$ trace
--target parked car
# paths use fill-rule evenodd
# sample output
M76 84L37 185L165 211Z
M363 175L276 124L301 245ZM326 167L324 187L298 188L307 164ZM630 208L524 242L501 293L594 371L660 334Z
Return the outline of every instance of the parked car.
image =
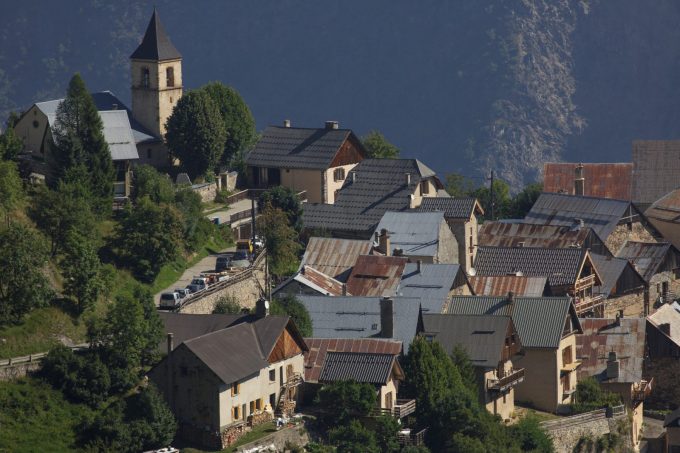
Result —
M236 252L246 252L249 258L253 253L253 244L251 240L249 239L245 239L247 240L241 240L237 241L236 248Z
M216 272L221 272L231 267L231 265L232 257L230 256L222 255L224 256L219 256L216 258L215 269Z
M237 250L234 254L231 262L231 266L237 268L245 268L249 267L251 263L250 261L250 257L248 253L242 250L241 251Z
M181 299L180 295L176 292L167 292L161 294L159 308L164 309L173 309L179 307L181 304Z
M189 295L191 293L185 288L178 288L173 291L175 292L179 295L180 299L183 299Z
M200 292L205 290L208 288L208 284L207 279L199 277L195 277L187 287L186 287L192 294Z
M255 238L254 242L253 244L256 250L259 250L263 248L264 246L264 241L261 237L256 235Z

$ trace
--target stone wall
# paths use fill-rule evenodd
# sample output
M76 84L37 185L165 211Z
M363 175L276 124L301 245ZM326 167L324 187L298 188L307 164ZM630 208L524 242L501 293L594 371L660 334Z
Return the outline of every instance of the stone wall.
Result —
M202 202L206 203L207 202L214 201L218 188L217 183L207 183L203 184L196 184L191 187L192 191L199 194L201 198Z
M308 435L303 425L299 425L283 429L253 442L237 448L235 453L242 453L250 451L257 447L264 449L273 445L274 449L269 451L283 452L287 442L289 445L304 446L310 441Z
M634 222L630 228L627 224L618 225L605 241L606 245L614 256L627 240L633 241L650 242L657 242L657 241L650 231L640 222Z
M40 361L36 360L31 362L26 362L14 365L9 365L0 367L0 381L7 381L14 380L19 378L24 377L28 374L39 369L40 365Z
M639 292L634 292L616 297L609 298L605 301L604 310L604 318L613 318L618 314L620 310L623 310L624 317L639 317L644 316L644 293L641 289Z
M632 447L630 424L628 420L628 416L624 412L614 417L606 418L603 409L600 414L595 413L601 411L594 411L593 413L583 414L572 417L566 417L553 421L541 423L553 442L556 453L571 453L582 438L595 439L610 433L620 435L626 447Z

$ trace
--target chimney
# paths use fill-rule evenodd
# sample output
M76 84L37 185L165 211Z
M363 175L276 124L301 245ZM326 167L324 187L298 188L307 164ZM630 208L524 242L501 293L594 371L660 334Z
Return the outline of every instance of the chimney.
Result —
M512 317L514 310L514 303L515 305L514 297L514 293L513 291L509 291L507 295L507 299L509 307L508 312L508 316Z
M338 121L325 121L325 129L330 130L336 130L339 128L339 124Z
M352 171L351 174L352 183L356 182L356 172L354 171Z
M421 273L422 264L422 260L420 259L418 260L417 261L417 273Z
M382 338L392 338L394 334L394 317L393 300L389 297L382 297L380 300L380 312L381 332L380 334Z
M406 179L406 184L408 187L411 183L411 175L410 173L406 173L405 175Z
M167 354L170 355L170 354L174 348L173 341L173 333L167 333Z
M289 119L285 119L283 122L283 127L286 128L290 128L291 126L291 121Z
M342 296L347 296L347 285L346 283L342 283Z
M585 179L584 176L584 168L582 163L579 163L575 168L574 190L574 194L578 196L583 196L584 194Z
M610 351L608 356L606 374L608 379L614 379L619 377L620 362L617 358L617 355L615 351Z
M378 250L386 256L391 256L391 247L389 234L386 229L381 229L380 233Z
M670 323L663 323L658 325L660 331L669 336L671 335Z
M264 298L262 297L257 300L255 309L255 313L257 318L263 318L269 315L269 302Z

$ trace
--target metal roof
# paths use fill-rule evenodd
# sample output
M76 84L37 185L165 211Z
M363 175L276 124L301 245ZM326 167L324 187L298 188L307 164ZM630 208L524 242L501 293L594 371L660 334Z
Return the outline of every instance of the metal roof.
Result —
M522 276L537 277L547 277L550 287L569 285L573 285L579 277L582 266L588 255L587 250L576 248L546 248L524 247L491 247L483 246L478 248L474 264L477 275L482 276L491 276L514 275L520 272Z
M388 231L392 250L401 249L404 256L421 256L436 257L438 253L440 237L439 236L440 230L445 221L443 212L420 212L416 211L398 212L389 211L384 214L376 228L375 233L379 233L384 229Z
M363 255L358 257L356 262L347 281L347 291L353 295L360 296L395 296L407 259L403 257L368 255Z
M398 295L413 298L419 298L423 313L441 313L448 299L448 294L453 288L458 274L462 272L459 264L437 264L421 263L419 272L417 263L407 263L403 270L397 291Z
M246 163L250 166L284 168L324 170L328 169L344 143L353 135L352 131L347 129L309 128L301 128L269 126L262 133L261 137L246 159ZM354 138L354 142L363 150L359 140Z
M672 305L664 304L652 314L646 317L654 326L658 327L663 324L669 324L670 328L670 335L668 335L672 341L679 345L680 345L680 314Z
M300 272L296 273L292 279L307 286L317 291L322 294L332 296L342 295L343 289L343 283L312 268L307 266L303 266Z
M573 228L565 226L551 225L541 225L525 223L484 222L480 227L478 233L478 244L482 246L511 247L521 246L530 247L553 248L584 247L589 236L595 234L591 228Z
M309 240L303 256L301 266L307 266L341 281L345 281L359 256L369 254L372 249L372 245L371 241L365 240L356 240L316 237L311 237Z
M129 58L134 59L160 61L169 60L180 59L181 55L171 42L162 25L155 7L152 16L148 25L144 36L140 44Z
M364 159L350 171L342 187L339 191L334 205L307 203L303 213L303 221L305 228L317 228L335 232L345 232L361 236L368 239L386 211L403 211L411 208L411 196L424 178L434 178L434 182L437 187L443 186L434 176L434 172L416 159ZM408 182L406 174L411 175Z
M158 314L163 324L165 334L169 333L173 333L173 346L175 348L185 341L213 332L226 328L237 323L245 315L239 314L184 314L159 311ZM167 352L166 345L166 338L164 337L159 344L159 349L163 352Z
M651 219L656 219L667 222L680 223L680 189L676 189L668 193L653 203L645 212L645 216Z
M305 342L309 349L304 355L305 359L305 382L318 382L321 372L323 366L328 352L345 352L371 354L386 354L397 356L401 353L402 347L402 342L390 339L366 338L354 339L332 338L304 338Z
M593 288L595 293L604 295L606 297L623 294L628 291L640 289L645 286L645 280L626 259L612 257L591 253L590 256L602 280L601 285L597 285Z
M328 352L319 378L319 382L331 382L347 380L353 380L357 382L384 385L389 381L392 369L396 361L396 356L391 354L373 354L354 352Z
M517 296L534 297L540 297L546 295L547 277L533 277L509 275L502 276L474 276L468 278L475 295L492 296L505 296L510 292Z
M574 195L575 168L579 165L583 165L584 189L584 195L588 196L632 201L632 181L633 163L556 163L544 163L543 190L550 193L564 193Z
M378 337L381 331L380 308L380 297L339 296L335 297L299 295L298 299L305 305L312 321L314 338L361 338ZM402 341L406 354L410 344L415 336L420 312L420 306L418 298L392 297L394 313L392 338Z
M627 241L617 253L617 257L623 258L631 262L646 281L650 282L652 277L660 272L662 266L672 248L671 244L666 242L654 243L645 242Z
M568 315L569 315L576 330L580 330L579 321L574 307L569 297L539 297L535 298L523 297L514 297L514 301L511 305L506 297L470 296L452 296L446 311L448 314L511 316L523 346L527 348L558 348Z
M476 198L468 197L455 198L437 197L427 197L422 200L421 204L417 209L421 211L431 212L436 211L441 211L447 219L469 219L475 214L483 214L484 212Z
M111 155L112 161L125 160L134 160L139 159L137 148L126 112L118 109L113 111L100 111L99 113L102 120L104 137L108 144Z
M507 316L476 315L440 314L423 314L423 334L433 336L436 341L442 345L447 352L451 352L456 345L460 345L466 352L474 366L486 368L496 368L501 360L506 337L511 325L511 318Z
M669 192L674 190L680 186L680 140L641 140L633 142L632 149L633 171L633 201L637 204L651 204Z
M583 334L576 336L576 358L582 362L578 372L579 380L592 375L601 382L619 382L623 383L636 382L642 379L643 366L645 355L645 344L646 320L642 318L624 318L616 319L586 318L580 320L583 331ZM620 369L618 378L609 378L606 373L608 356L611 351L616 353Z
M597 233L600 238L606 240L616 227L621 219L627 216L629 208L634 209L629 201L548 193L542 193L524 219L524 223L543 225L565 226L570 227L578 224L579 220L583 220L583 226L591 228Z

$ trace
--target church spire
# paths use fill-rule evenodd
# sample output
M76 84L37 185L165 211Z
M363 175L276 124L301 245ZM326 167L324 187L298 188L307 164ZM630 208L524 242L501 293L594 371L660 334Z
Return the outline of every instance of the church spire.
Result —
M171 42L164 29L160 21L159 16L155 8L153 14L146 30L145 34L141 43L129 58L133 59L159 61L182 59L181 55Z

